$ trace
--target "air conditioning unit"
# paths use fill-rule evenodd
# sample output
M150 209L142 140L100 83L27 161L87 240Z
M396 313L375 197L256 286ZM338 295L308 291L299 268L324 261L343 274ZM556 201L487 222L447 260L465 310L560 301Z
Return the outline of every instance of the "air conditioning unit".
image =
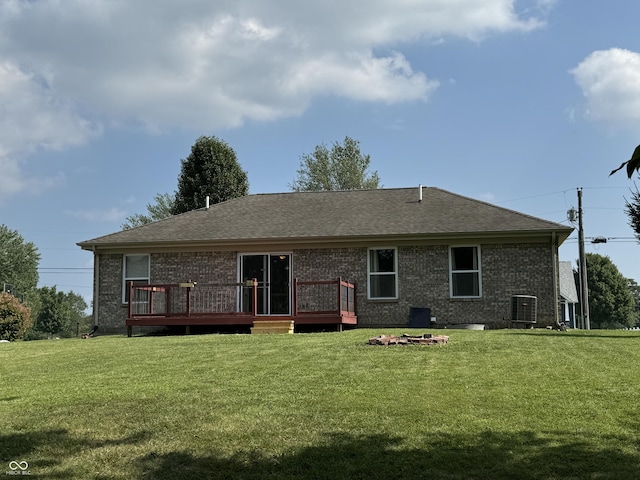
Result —
M511 297L511 322L536 323L537 319L537 297L528 295L515 295Z

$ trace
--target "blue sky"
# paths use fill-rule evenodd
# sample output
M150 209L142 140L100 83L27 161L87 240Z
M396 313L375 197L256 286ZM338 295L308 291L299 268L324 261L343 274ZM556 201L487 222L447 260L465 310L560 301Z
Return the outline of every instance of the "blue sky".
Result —
M581 2L557 0L421 0L331 1L307 3L290 0L177 1L43 0L4 0L0 5L0 222L17 231L41 251L40 284L75 291L91 301L92 255L79 249L75 243L119 230L127 215L143 212L156 193L174 192L181 162L199 135L217 135L235 148L239 161L248 174L251 193L282 192L295 177L301 155L349 136L358 140L385 187L434 186L567 225L567 210L577 206L577 188L583 187L585 237L607 237L607 244L587 244L586 251L608 255L625 276L640 281L640 250L623 210L634 184L621 172L609 178L608 173L629 157L640 139L640 38L637 33L640 3L618 0ZM561 260L576 261L579 247L575 233L561 248Z

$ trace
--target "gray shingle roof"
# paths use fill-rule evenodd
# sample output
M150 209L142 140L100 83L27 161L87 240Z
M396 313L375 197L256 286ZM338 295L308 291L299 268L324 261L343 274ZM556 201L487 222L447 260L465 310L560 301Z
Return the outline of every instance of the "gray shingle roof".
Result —
M387 238L406 237L437 238L475 234L486 236L498 235L502 236L557 232L561 242L571 233L571 228L432 187L423 187L423 201L419 202L418 188L409 188L320 192L297 192L250 195L189 212L150 224L78 243L82 248L127 246L155 244L161 245L230 243L243 241L260 242L308 241L321 239L354 240L374 237Z

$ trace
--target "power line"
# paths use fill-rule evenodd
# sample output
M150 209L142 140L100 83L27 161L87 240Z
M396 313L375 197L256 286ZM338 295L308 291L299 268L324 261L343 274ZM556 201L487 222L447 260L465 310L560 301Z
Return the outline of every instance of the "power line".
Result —
M91 267L39 267L38 270L93 270L93 268Z
M50 274L91 274L94 272L90 271L45 271L43 272L39 271L38 273L43 275Z

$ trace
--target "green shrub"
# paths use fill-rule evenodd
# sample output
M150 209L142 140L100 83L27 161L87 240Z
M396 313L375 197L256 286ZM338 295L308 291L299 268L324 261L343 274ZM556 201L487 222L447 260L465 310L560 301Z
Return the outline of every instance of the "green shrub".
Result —
M31 310L20 302L17 298L3 291L0 295L0 339L12 341L23 337L26 331L32 326Z
M25 341L42 340L46 340L51 338L51 335L45 332L39 331L32 327L27 330L24 334L23 339Z

